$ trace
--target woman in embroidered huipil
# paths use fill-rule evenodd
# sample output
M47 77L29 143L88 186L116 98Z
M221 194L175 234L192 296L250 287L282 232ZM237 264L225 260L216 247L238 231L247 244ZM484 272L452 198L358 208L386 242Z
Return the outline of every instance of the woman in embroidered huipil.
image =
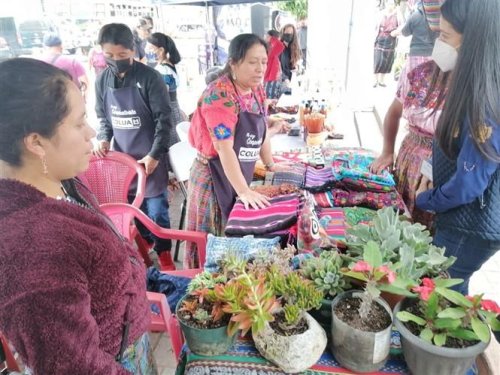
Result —
M193 116L189 133L189 140L193 147L199 152L191 170L188 195L188 222L187 229L222 235L229 214L237 195L246 207L258 208L269 204L265 197L249 188L256 161L260 158L268 168L272 168L273 162L269 140L266 136L266 111L264 107L265 94L262 84L267 64L267 44L255 34L241 34L233 39L229 47L229 61L219 78L209 84L198 103L198 106ZM184 261L186 266L199 266L195 247L188 247Z
M446 75L441 72L434 62L430 61L419 66L400 80L395 99L388 110L384 120L384 144L382 154L371 164L370 171L380 174L385 168L392 168L394 161L394 149L401 116L408 121L408 133L401 144L394 168L394 174L397 184L396 189L401 195L414 221L418 222L430 228L432 224L432 214L415 208L415 193L422 179L421 170L422 162L430 158L432 153L432 139L439 116L441 112L441 105L437 104L440 97L444 98L445 90ZM434 79L436 88L429 91Z

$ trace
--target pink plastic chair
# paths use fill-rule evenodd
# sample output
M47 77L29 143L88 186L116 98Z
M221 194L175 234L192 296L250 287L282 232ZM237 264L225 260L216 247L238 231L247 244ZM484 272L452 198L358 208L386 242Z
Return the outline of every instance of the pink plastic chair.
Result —
M128 195L130 186L133 180L137 177L137 189L135 197L131 204L139 208L144 200L146 177L144 169L134 158L124 153L113 151L109 151L104 158L92 156L90 162L89 167L86 172L79 176L82 182L85 183L94 194L100 204L109 203L128 203Z
M3 363L0 362L0 370L2 374L4 369L6 369L10 371L15 371L19 372L21 371L19 366L10 348L7 340L4 335L0 332L0 344L2 347L3 352L5 357L5 362ZM182 348L182 343L181 346Z
M175 239L196 243L200 264L205 264L206 255L207 233L162 228L155 223L150 219L141 211L132 205L119 203L101 205L101 209L111 220L124 237L130 239L130 222L138 218L155 236L166 239ZM159 315L151 313L151 322L149 328L150 331L163 331L169 333L172 347L176 361L178 361L184 340L182 334L179 324L175 316L171 311L168 305L165 295L158 293L147 292L148 299L151 303L159 307L160 313ZM186 269L182 270L166 271L167 274L192 278L204 269Z
M194 242L197 246L197 248L200 264L205 264L206 254L207 234L205 233L183 230L162 228L155 223L138 208L129 204L121 203L108 203L100 206L103 212L112 220L116 227L125 238L132 239L133 234L130 229L130 224L135 219L139 220L142 224L156 236L163 239L180 240L188 242ZM188 277L191 275L193 270L181 270L177 271L169 271L166 273L182 275L187 272Z
M134 179L137 178L137 188L135 197L131 204L139 209L144 199L146 179L146 175L143 167L132 157L124 153L113 151L109 151L105 157L92 156L87 170L78 177L95 195L100 205L108 203L128 203L128 199L129 189ZM132 236L129 238L136 241L139 251L147 266L151 266L152 262L148 254L149 246L139 233L132 221Z
M168 332L171 340L171 345L176 361L180 360L179 359L184 341L179 323L175 315L171 312L165 295L161 293L147 292L147 297L150 304L154 304L160 309L160 314L151 313L151 323L148 330L154 332L159 331Z

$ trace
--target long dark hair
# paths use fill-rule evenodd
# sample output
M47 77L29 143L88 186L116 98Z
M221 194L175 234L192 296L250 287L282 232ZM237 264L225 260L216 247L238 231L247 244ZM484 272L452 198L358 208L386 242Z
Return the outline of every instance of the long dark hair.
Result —
M462 34L462 42L459 50L457 63L451 75L449 89L443 111L439 119L436 135L439 144L447 156L453 159L457 157L456 140L457 136L462 130L462 125L467 124L475 144L483 156L495 161L500 161L500 156L493 149L489 142L485 142L486 120L490 119L498 124L500 120L500 25L497 18L500 13L500 2L496 0L447 0L441 7L442 17L451 24L456 31Z
M268 47L266 42L256 34L240 34L231 40L228 51L228 62L219 75L231 73L230 62L236 64L244 60L247 53L250 48L257 44L262 45L265 49L267 54L268 50Z
M25 137L32 133L37 133L46 138L52 137L63 120L68 114L70 109L67 99L68 86L73 80L68 73L42 61L29 58L15 58L0 63L0 159L15 167L20 167L22 162L22 144Z
M295 68L298 61L301 57L301 52L298 40L297 31L294 25L292 24L286 24L286 25L282 27L281 31L282 39L285 30L290 27L293 29L293 38L292 40L287 47L288 48L290 49L291 61L291 65L294 69Z
M181 61L181 57L175 43L171 37L165 34L161 33L154 33L146 40L158 48L163 48L165 51L165 56L168 52L168 59L171 64L176 65Z

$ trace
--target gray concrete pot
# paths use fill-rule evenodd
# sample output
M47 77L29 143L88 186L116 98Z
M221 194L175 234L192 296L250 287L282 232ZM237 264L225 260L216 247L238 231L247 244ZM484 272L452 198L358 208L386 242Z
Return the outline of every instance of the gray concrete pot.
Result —
M332 302L332 329L331 327L332 341L331 349L335 358L343 367L358 372L371 372L376 371L383 367L389 355L391 338L391 332L392 324L382 331L378 332L368 332L357 329L340 320L335 313L335 307L346 298L359 296L364 292L357 290L351 290L338 295ZM392 318L392 312L388 304L380 298L376 298L375 302L382 306Z
M262 356L279 367L287 373L300 373L312 366L318 361L327 345L327 338L324 330L307 312L305 315L309 329L301 334L290 336L283 336L275 332L267 322L265 328L257 334L252 334L256 347Z
M473 364L477 356L485 351L489 343L481 342L475 345L465 348L452 348L440 347L433 345L411 333L402 322L397 319L396 315L405 305L405 299L397 304L394 310L394 325L400 333L403 352L407 365L413 375L443 374L450 375L464 375Z

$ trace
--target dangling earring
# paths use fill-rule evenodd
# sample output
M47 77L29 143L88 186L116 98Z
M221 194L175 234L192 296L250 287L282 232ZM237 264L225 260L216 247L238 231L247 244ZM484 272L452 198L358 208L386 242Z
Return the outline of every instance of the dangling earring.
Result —
M41 160L43 172L44 175L47 175L48 173L48 169L46 160L44 156L42 156Z
M234 72L231 72L231 77L233 81L236 81L236 76Z

